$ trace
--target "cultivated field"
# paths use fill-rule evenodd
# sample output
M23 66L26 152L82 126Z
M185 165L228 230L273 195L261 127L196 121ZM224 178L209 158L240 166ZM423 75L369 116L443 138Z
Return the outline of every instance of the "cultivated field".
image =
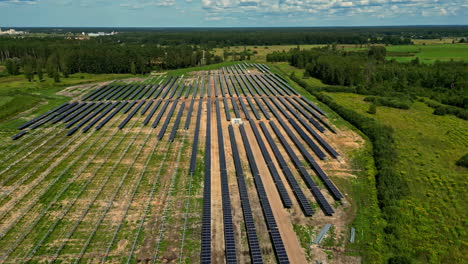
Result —
M7 263L31 262L136 263L224 263L309 263L317 260L335 263L358 263L361 258L345 255L350 232L349 225L353 220L356 208L348 202L345 182L356 178L347 153L361 148L364 141L357 133L331 124L327 114L315 104L299 94L265 65L245 63L208 71L198 71L183 75L163 75L153 78L111 82L97 86L76 86L60 91L73 99L21 125L19 133L1 147L0 182L0 261ZM322 245L311 243L325 224L333 224Z
M433 63L436 61L448 61L452 60L457 61L468 61L468 44L452 44L452 40L448 41L432 40L414 40L414 45L391 45L385 46L388 60L394 59L400 62L409 62L417 58L419 59L421 63ZM288 51L293 48L308 49L323 47L326 45L272 45L268 46L234 46L223 49L215 49L215 54L222 56L225 49L229 52L242 52L245 50L251 54L251 60L257 62L266 62L266 58L267 54L274 52ZM341 44L336 46L337 49L341 49L347 51L363 51L369 48L364 45ZM228 56L228 60L232 60L232 56ZM383 46L383 44L379 44L379 46Z

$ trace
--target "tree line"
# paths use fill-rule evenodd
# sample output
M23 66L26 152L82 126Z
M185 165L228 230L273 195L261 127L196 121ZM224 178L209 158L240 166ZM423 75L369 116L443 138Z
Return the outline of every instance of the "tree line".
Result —
M135 32L99 37L104 42L112 42L141 43L165 45L178 45L185 44L205 46L211 48L233 46L256 45L275 45L298 44L330 44L334 43L343 44L368 44L373 43L399 45L408 44L412 43L410 37L403 37L396 32L385 34L377 32L357 31L341 29L342 30L324 30L308 29L286 28L277 28L275 29L208 29L178 30L151 32Z
M15 75L22 71L29 80L36 73L41 80L44 72L57 80L61 76L66 77L70 74L77 73L124 73L143 74L152 70L181 68L222 62L222 57L215 55L212 51L189 45L166 46L107 43L100 43L95 40L33 39L22 39L0 38L0 62L4 63L9 74Z
M355 92L360 94L405 99L414 99L419 96L428 97L443 104L462 109L468 110L468 96L466 92L468 88L468 63L455 61L437 62L431 65L421 63L416 59L409 63L400 63L393 60L389 61L385 59L386 53L385 46L373 46L367 51L361 51L357 52L337 50L331 46L327 47L305 50L297 48L281 52L274 52L267 55L267 60L271 62L287 61L292 65L299 68L305 69L305 75L317 78L327 84L348 87L352 87ZM457 116L468 119L467 111L459 111ZM382 102L392 104L391 100L378 100ZM402 106L397 108L406 108Z

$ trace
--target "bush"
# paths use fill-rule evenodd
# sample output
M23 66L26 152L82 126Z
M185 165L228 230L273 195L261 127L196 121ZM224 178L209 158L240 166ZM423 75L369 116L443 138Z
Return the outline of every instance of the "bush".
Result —
M466 154L460 158L456 163L457 166L459 166L463 167L468 168L468 154Z
M395 256L397 257L393 257L389 259L388 263L391 264L410 264L412 263L410 259L408 257L404 256Z
M366 111L370 114L376 114L377 109L375 104L373 102L369 107L368 111Z
M400 109L409 109L412 103L410 100L393 97L384 97L371 96L363 98L365 99L363 101L372 102L377 105L390 107Z
M443 116L447 114L447 112L446 107L437 106L434 110L433 114L436 115Z
M321 90L328 92L332 92L339 93L337 92L353 93L357 93L356 88L352 87L338 86L326 86L321 88Z
M427 103L427 105L433 108L434 108L433 114L436 115L442 116L447 114L454 115L459 118L464 120L468 120L468 110L452 106L445 105L434 103Z

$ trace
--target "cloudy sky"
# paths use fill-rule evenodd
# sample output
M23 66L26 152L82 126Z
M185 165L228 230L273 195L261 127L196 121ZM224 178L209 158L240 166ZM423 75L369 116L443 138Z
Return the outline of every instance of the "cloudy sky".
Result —
M117 27L209 27L278 26L361 26L396 25L417 25L468 24L468 0L0 0L0 27L17 26L73 26L90 27L94 26Z

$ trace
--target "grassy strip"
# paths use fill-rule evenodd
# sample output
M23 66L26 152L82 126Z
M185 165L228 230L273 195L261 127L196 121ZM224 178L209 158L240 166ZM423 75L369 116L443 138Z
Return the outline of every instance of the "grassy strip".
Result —
M0 105L0 121L2 121L20 112L30 108L38 104L42 101L39 97L28 95L19 95L14 97L9 101L4 104Z

